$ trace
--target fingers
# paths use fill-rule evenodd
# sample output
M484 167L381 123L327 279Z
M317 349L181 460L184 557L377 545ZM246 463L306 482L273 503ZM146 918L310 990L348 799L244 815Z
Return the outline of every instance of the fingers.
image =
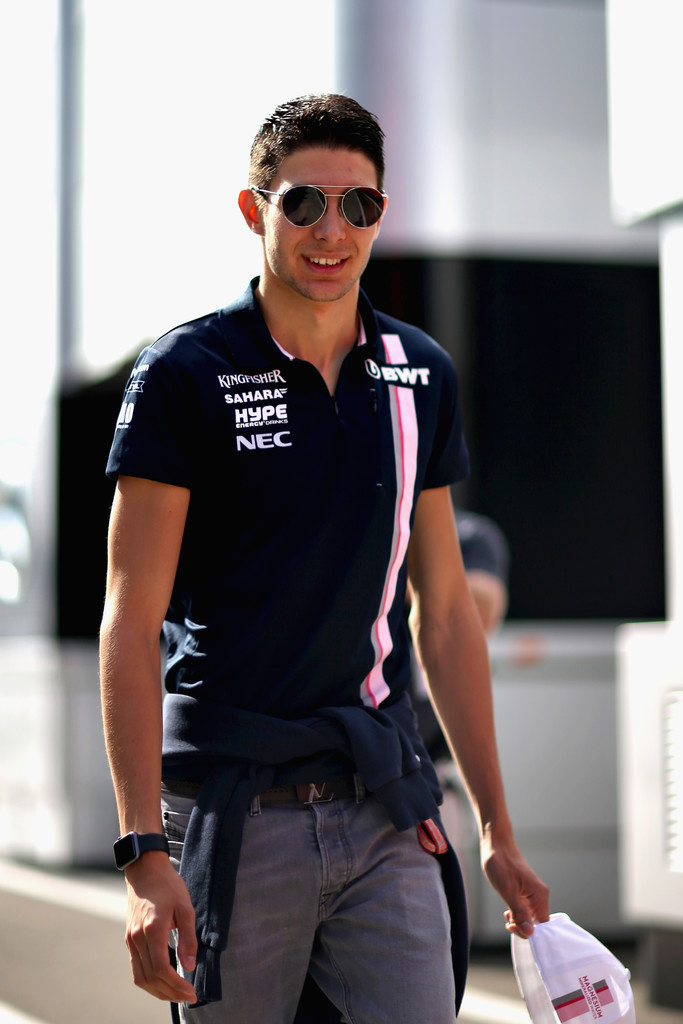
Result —
M524 871L518 879L516 890L510 896L508 900L508 909L505 913L506 923L506 928L511 934L515 934L527 939L533 932L536 923L549 920L549 892L547 886L526 866Z
M197 945L194 910L185 884L167 857L150 852L129 867L126 872L128 891L128 918L126 941L129 950L133 979L136 985L157 998L165 1001L193 1003L197 1001L195 991L191 983L180 974L170 962L169 949L169 934L176 929L178 936L178 956L182 968L187 971L194 970Z
M549 920L549 892L547 887L533 871L514 843L502 843L487 849L484 861L484 870L491 883L501 896L509 908L505 913L506 927L509 932L527 939L533 932L536 923Z
M177 953L178 959L183 969L189 972L195 969L196 963L197 941L195 927L195 915L191 905L184 905L176 910L176 925L178 934Z
M196 1001L196 996L193 986L174 969L170 962L168 947L168 930L151 923L146 927L130 926L126 939L129 951L134 984L160 1000L192 1003Z
M505 914L506 923L504 927L512 934L516 934L523 938L528 938L533 932L535 924L534 919L525 914L520 915L518 920L510 909L506 909Z

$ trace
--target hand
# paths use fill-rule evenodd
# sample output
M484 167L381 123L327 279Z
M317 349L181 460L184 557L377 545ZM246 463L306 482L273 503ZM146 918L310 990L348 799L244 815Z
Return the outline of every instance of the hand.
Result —
M153 851L145 854L127 869L128 904L126 940L130 955L134 983L160 1000L194 1003L197 999L194 987L171 966L168 953L169 933L176 928L178 932L178 957L183 969L190 971L194 969L197 947L194 912L185 883L180 877L165 853Z
M511 838L496 842L487 831L481 841L483 869L489 881L507 904L509 908L505 911L506 929L511 933L527 939L532 933L536 923L549 920L549 890L531 868Z

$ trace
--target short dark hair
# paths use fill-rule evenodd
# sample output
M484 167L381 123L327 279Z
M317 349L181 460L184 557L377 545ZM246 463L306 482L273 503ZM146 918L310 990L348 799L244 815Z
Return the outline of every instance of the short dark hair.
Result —
M364 153L376 167L378 188L383 188L384 170L384 134L375 115L366 110L356 101L342 94L318 94L301 96L278 105L270 116L265 119L258 130L251 147L249 184L259 188L268 188L284 159L296 150L310 146L345 148Z

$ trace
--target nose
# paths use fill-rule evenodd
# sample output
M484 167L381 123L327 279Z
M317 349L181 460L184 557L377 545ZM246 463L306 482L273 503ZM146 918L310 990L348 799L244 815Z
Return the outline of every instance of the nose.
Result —
M348 224L341 211L341 197L333 197L328 197L325 212L318 222L314 226L314 231L317 238L334 239L340 239L345 237Z

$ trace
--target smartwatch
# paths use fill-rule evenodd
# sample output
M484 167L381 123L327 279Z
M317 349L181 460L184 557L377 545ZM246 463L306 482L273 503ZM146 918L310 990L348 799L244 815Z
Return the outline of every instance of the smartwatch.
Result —
M164 835L155 833L141 834L134 832L129 832L114 843L113 848L116 867L122 871L136 861L146 852L159 850L170 854L168 841Z

